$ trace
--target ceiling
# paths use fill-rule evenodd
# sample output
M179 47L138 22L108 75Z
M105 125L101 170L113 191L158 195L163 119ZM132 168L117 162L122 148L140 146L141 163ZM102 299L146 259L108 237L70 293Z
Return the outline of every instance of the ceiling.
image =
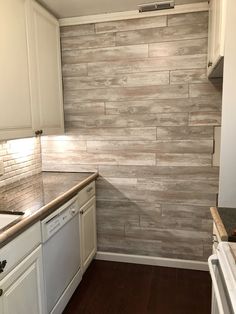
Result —
M160 2L160 0L155 1L151 0L37 0L52 12L56 17L61 18L83 16L108 13L125 11L136 10L138 4L154 2ZM186 4L200 2L207 2L207 0L175 0L176 5L182 4Z

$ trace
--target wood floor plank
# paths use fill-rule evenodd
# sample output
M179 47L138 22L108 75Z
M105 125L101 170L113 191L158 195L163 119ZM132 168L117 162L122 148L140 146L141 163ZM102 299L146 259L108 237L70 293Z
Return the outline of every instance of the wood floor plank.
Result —
M205 272L172 268L133 264L102 261L93 261L91 265L85 274L81 283L72 297L63 314L76 314L80 313L87 314L152 314L156 313L161 314L209 314L211 306L211 282L209 273Z

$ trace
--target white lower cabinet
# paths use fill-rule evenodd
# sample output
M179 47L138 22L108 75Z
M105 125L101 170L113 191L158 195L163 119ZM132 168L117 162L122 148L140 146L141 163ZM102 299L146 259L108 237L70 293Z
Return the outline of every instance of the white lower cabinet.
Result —
M97 245L96 224L96 201L95 197L92 197L80 210L80 218L81 240L81 245L82 267L82 271L85 272L85 271L88 267L96 253L97 249Z
M43 295L43 284L42 261L42 249L40 245L30 254L17 266L9 273L4 278L0 283L0 293L2 294L0 297L0 314L40 314L44 313L44 305L42 297Z
M0 249L0 262L6 262L1 273L0 271L0 314L49 314L45 305L45 287L44 283L45 277L49 274L43 269L42 256L42 246L41 223L39 221ZM84 273L95 256L97 249L96 218L96 209L95 182L92 182L78 193L76 201L80 209L79 229L80 237L80 243L74 245L80 245L81 267L82 274ZM52 247L52 253L57 255L57 247ZM67 265L63 263L65 271L67 270ZM70 225L67 222L67 227ZM70 260L70 255L67 254ZM51 311L54 313L59 313Z

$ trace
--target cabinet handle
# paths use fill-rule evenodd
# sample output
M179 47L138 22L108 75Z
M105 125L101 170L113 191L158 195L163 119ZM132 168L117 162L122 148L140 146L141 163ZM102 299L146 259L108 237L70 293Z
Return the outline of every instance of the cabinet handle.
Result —
M8 261L4 260L0 262L0 273L2 273L3 272L5 267L7 263L7 262Z
M37 130L36 132L35 130L35 135L38 136L43 134L43 130Z
M208 67L211 67L213 63L212 62L208 62Z
M84 213L84 211L82 210L80 210L80 214L83 215Z
M3 294L3 289L0 289L0 296L4 295Z
M93 190L93 187L90 187L86 190L88 194L90 192Z

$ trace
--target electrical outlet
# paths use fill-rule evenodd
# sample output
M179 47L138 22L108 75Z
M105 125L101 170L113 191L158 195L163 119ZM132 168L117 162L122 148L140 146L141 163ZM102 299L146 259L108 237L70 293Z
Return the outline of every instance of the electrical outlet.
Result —
M0 176L4 174L4 165L3 161L0 160Z

